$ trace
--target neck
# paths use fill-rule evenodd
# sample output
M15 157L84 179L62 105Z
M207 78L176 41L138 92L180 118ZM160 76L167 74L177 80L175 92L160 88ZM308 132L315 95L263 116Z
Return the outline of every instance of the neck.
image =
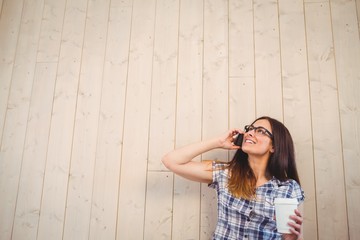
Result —
M255 156L250 156L250 154L248 158L249 164L257 180L256 187L257 187L264 184L265 183L271 178L266 171L268 160L268 156L263 156L259 157Z

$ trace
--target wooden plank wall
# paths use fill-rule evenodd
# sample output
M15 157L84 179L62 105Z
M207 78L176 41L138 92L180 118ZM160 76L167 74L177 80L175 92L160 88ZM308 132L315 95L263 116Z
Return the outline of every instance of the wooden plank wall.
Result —
M219 134L233 127L241 127L260 115L269 115L283 121L291 131L296 145L296 156L302 184L306 194L304 232L304 239L357 239L359 235L360 165L360 0L81 0L0 0L0 240L21 239L210 239L216 223L216 194L205 185L187 181L166 170L160 161L163 154L174 148ZM230 159L234 153L216 150L195 159Z

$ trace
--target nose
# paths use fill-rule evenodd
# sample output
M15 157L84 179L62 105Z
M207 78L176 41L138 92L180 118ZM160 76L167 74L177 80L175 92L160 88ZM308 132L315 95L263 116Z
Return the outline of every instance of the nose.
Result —
M248 130L247 134L252 137L254 136L254 129L253 129L249 131Z

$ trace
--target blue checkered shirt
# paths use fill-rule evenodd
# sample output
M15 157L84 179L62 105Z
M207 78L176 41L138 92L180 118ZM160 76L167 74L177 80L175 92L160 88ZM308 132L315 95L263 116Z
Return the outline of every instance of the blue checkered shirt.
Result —
M304 192L296 181L292 180L288 180L283 183L274 177L262 186L256 188L256 199L252 200L247 200L235 197L231 195L227 188L228 172L225 164L221 163L213 162L213 181L209 186L217 190L218 204L218 222L212 239L220 240L247 239L251 240L272 239L281 239L281 234L277 232L276 223L274 219L275 213L274 202L274 198L278 197L287 198L297 198L299 203L304 202Z

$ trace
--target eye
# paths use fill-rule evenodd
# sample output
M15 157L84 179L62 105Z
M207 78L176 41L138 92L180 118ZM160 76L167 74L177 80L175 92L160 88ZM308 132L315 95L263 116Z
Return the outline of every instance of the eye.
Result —
M264 135L266 135L266 130L262 128L258 128L256 131L257 131L257 133Z
M254 126L251 126L251 125L247 127L247 132L254 130Z

